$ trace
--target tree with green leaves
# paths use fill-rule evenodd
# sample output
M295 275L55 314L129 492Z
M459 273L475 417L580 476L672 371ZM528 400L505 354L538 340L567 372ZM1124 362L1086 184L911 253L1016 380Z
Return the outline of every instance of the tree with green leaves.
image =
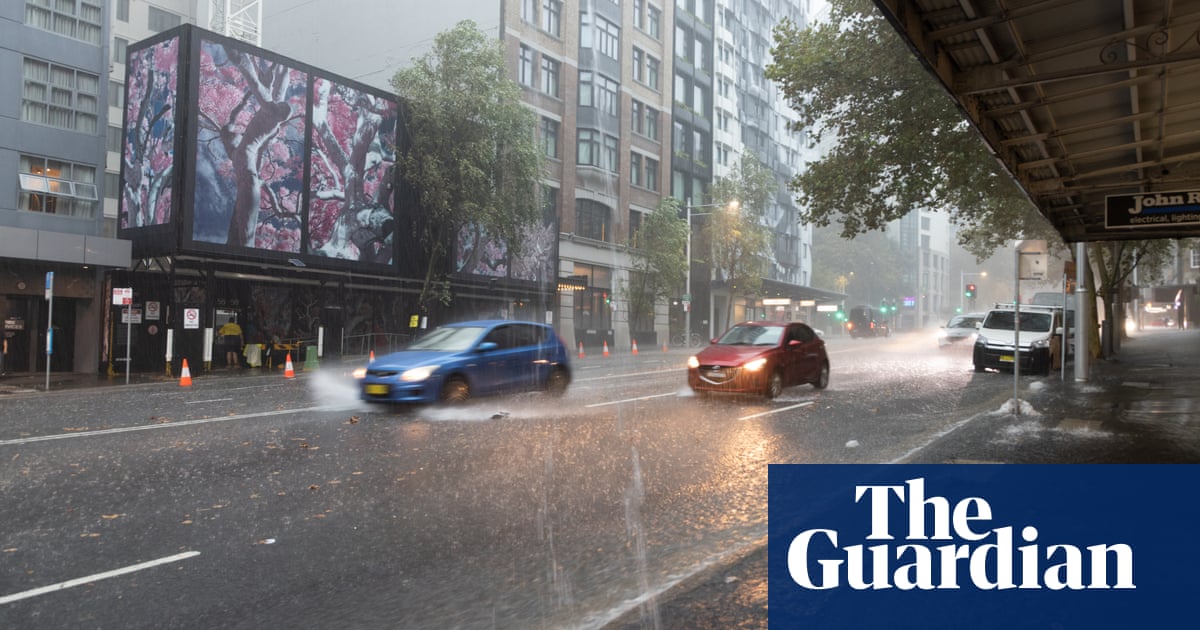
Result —
M786 19L775 28L773 59L765 75L777 83L799 117L796 130L810 129L815 143L832 138L830 149L798 174L790 184L803 208L803 220L821 226L840 222L844 238L879 229L919 208L947 209L958 228L960 244L981 259L1013 240L1031 238L1061 240L1002 167L941 85L923 67L870 0L831 0L830 20L805 29Z
M799 117L794 130L812 129L815 144L829 138L829 149L789 183L804 209L802 219L821 227L839 222L844 239L878 229L920 207L946 210L956 225L959 243L981 261L995 250L1023 239L1041 239L1062 252L1062 238L1032 204L942 86L924 68L871 0L830 0L830 20L805 29L786 19L774 29L773 63L767 67L766 77L776 82ZM1155 241L1127 241L1119 247L1125 254L1110 257L1095 243L1088 249L1104 285L1129 275L1134 260L1153 255ZM1102 288L1100 295L1106 302L1115 294Z
M712 269L729 285L730 297L758 294L771 262L773 237L773 230L764 221L765 212L777 187L774 174L751 154L744 153L729 176L716 179L709 192L714 204L737 204L732 208L714 208L704 228L705 239L710 245ZM726 323L732 319L733 299L727 304Z
M508 76L501 43L485 34L473 21L465 20L436 36L432 49L393 77L392 86L407 106L406 128L410 143L409 151L398 160L401 177L414 189L422 218L413 234L426 251L422 252L426 267L419 305L426 309L433 301L450 302L446 275L450 267L451 246L464 228L471 228L507 245L513 255L519 252L523 229L542 219L542 209L535 192L541 169L541 156L535 137L536 118L522 103L518 85Z
M677 200L667 197L655 209L644 217L639 228L631 240L633 257L629 284L626 297L629 303L631 322L638 318L653 317L655 306L659 301L680 295L688 265L683 254L686 248L687 234L686 222L680 219L681 208Z

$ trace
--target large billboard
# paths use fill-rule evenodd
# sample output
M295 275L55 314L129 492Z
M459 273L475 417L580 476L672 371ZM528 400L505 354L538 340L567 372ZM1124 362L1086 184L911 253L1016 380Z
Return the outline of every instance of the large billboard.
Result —
M125 110L123 132L119 225L121 229L166 225L172 221L177 200L176 191L177 94L180 58L180 36L174 36L130 52L127 62Z
M121 235L134 241L136 255L196 252L270 261L300 261L307 265L341 268L395 267L396 160L399 149L401 109L397 97L188 24L130 47L120 225ZM173 238L164 238L160 230L145 230L150 226L170 226Z

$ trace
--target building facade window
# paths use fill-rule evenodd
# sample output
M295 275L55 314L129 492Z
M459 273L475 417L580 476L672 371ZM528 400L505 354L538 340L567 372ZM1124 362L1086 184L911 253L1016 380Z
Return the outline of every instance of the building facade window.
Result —
M537 24L538 20L537 11L539 0L521 0L521 17L524 22L528 23Z
M148 29L154 32L159 32L181 25L181 19L179 15L165 11L150 5L148 19Z
M616 137L604 134L601 160L603 168L614 173L619 173L619 143Z
M597 75L589 71L580 71L579 76L579 107L595 107L608 114L615 116L619 115L619 83L602 75Z
M612 21L585 11L580 13L580 47L593 49L602 54L614 60L619 60L620 27Z
M120 21L128 23L129 19L129 0L116 0L116 19Z
M645 9L644 4L644 0L633 0L633 14L632 18L633 26L639 29L644 30L645 19L644 16Z
M634 47L632 50L632 67L633 77L635 81L644 82L644 63L645 53L640 48Z
M556 37L561 37L561 26L562 4L562 0L543 0L542 13L542 30Z
M576 234L582 237L600 241L607 242L611 234L610 230L611 210L605 205L597 201L589 199L576 199Z
M658 109L646 107L645 134L646 136L654 140L659 140L659 121L660 117Z
M113 107L124 109L124 85L115 81L109 81L108 98L108 106Z
M661 62L652 56L647 55L646 60L646 85L656 90L659 90L660 78L660 68Z
M109 125L106 131L106 151L116 153L120 153L123 148L122 127Z
M644 218L644 213L638 210L631 208L629 214L629 223L630 243L632 247L636 248L640 247L639 241L640 231Z
M560 69L561 65L559 61L544 55L541 58L541 77L542 91L546 94L553 97L558 98L560 94Z
M99 76L35 59L25 58L23 62L23 75L24 79L21 117L23 121L93 134L98 130Z
M74 0L26 0L25 23L30 26L98 46L100 44L103 19L102 5L98 2L85 2Z
M118 199L118 195L120 188L120 174L115 172L107 172L106 170L104 177L104 185L105 183L104 195L106 199Z
M631 99L631 130L636 133L644 135L645 131L645 126L644 113L645 105L636 99Z
M600 135L597 131L586 129L580 129L577 133L577 164L587 166L600 166Z
M113 50L112 61L116 63L125 64L128 45L130 43L126 39L118 37L113 40Z
M554 159L559 159L559 134L560 124L558 121L544 117L541 119L540 134L540 138L544 156Z
M518 72L518 83L523 86L530 87L534 87L534 52L529 46L521 45L519 49Z
M661 39L661 18L662 14L661 9L653 5L647 5L647 34L656 39Z
M630 184L636 186L642 186L643 170L643 156L636 152L631 152Z
M98 200L95 167L29 155L20 155L18 182L20 189L18 209L28 211L84 218L94 218Z
M1190 268L1195 269L1200 268L1200 249L1196 248L1192 248L1190 251Z
M648 157L645 160L645 164L644 187L650 190L658 192L659 188L659 161Z

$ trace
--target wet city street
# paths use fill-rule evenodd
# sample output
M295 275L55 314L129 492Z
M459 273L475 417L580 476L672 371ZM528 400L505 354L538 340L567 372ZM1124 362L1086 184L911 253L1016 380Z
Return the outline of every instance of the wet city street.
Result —
M535 394L477 401L455 408L390 409L361 404L345 370L329 365L288 380L277 373L200 376L190 388L167 382L10 394L0 399L0 625L4 627L239 628L280 627L596 628L623 623L682 628L667 607L671 589L761 548L765 539L767 466L771 463L875 463L921 461L1014 461L1014 453L1055 442L1032 418L1014 420L1000 409L1013 395L1012 375L972 372L969 349L938 349L930 335L911 333L883 339L829 339L832 378L828 390L791 387L778 400L695 398L685 386L682 350L576 360L574 382L561 400ZM1058 375L1022 377L1022 394L1038 400L1056 397ZM1081 419L1061 431L1095 435L1098 459L1112 444L1111 435Z

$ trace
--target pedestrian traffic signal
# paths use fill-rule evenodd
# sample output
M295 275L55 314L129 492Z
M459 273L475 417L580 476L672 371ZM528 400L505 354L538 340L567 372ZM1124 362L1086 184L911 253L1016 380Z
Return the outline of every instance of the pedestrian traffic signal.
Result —
M976 284L967 284L964 292L964 296L968 298L973 298L976 294Z

